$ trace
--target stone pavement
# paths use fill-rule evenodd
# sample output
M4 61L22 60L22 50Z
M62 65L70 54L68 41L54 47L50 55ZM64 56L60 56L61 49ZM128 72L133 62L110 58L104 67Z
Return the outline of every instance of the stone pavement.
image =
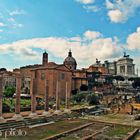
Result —
M6 119L11 118L14 116L15 112L11 113L3 113L3 117ZM24 112L20 112L20 114L24 117L28 116L31 112L32 111L26 111ZM36 111L38 115L41 115L42 114L44 110L38 110Z

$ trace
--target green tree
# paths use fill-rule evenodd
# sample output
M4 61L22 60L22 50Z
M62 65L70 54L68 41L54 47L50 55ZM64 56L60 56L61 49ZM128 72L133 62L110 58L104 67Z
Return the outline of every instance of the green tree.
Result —
M4 93L5 97L12 97L15 92L16 92L16 88L13 86L7 86L6 88L5 86Z
M79 103L80 102L84 101L86 98L86 94L84 93L79 93L73 96L73 100Z
M92 93L88 95L87 98L87 102L91 105L95 105L99 104L99 98L96 94Z

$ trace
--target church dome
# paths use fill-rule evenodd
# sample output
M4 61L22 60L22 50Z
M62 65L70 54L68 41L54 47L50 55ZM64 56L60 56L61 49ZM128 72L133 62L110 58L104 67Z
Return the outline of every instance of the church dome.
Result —
M72 54L71 49L68 54L68 58L67 56L66 59L64 61L64 65L70 69L72 70L76 70L76 68L77 64L75 58L73 56L72 58Z

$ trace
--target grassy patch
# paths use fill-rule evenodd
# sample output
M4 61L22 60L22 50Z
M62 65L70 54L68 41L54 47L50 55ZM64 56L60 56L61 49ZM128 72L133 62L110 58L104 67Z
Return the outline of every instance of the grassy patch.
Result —
M124 136L128 134L128 132L130 132L134 130L134 128L128 127L118 126L114 126L116 127L113 127L108 131L104 134L110 137L117 137Z
M26 130L27 134L27 136L21 137L8 137L7 140L20 140L18 139L23 140L38 140L52 136L56 134L61 133L63 132L74 128L85 124L89 122L88 120L76 119L74 120L66 120L58 122L57 122L53 124L48 125L34 128L30 129L25 128L27 129L23 129ZM1 140L1 136L0 138ZM73 140L75 140L74 138Z

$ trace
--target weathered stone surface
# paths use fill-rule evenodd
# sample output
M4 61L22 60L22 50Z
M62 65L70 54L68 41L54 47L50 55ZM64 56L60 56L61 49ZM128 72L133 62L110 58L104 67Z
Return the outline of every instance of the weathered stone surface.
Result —
M49 108L49 101L48 94L49 88L48 84L49 86L49 81L47 80L45 80L45 87L46 85L45 92L45 107L44 107L46 112L48 112Z
M31 98L31 112L34 113L36 112L36 95L37 83L36 79L33 79L32 83L32 87Z
M15 112L16 114L20 114L20 101L21 87L21 78L22 77L18 76L16 78L16 99L15 108Z

